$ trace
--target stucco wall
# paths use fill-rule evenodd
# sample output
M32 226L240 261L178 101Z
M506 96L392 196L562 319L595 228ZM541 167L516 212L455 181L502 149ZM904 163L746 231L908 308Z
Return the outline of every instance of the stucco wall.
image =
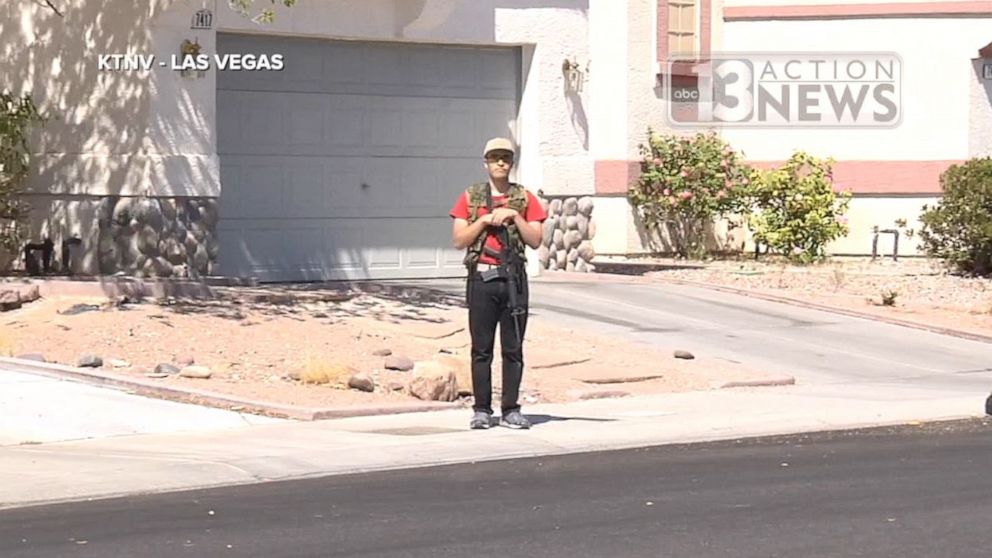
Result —
M902 121L897 127L880 129L857 128L853 129L797 128L772 129L728 128L723 134L734 147L743 150L748 158L762 161L787 159L793 149L802 149L822 157L831 156L838 160L960 160L968 157L971 97L974 74L971 61L980 47L988 42L989 20L982 18L908 18L882 19L857 19L752 21L732 21L725 24L724 51L829 52L834 50L896 52L902 59L901 105Z
M983 65L992 64L992 58L979 59L972 60L972 71L970 82L970 119L969 142L969 157L992 156L992 79L982 79ZM992 37L992 31L988 34Z

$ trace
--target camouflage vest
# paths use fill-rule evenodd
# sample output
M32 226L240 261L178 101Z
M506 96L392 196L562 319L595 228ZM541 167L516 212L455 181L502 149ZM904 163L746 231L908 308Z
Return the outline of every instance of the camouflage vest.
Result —
M470 225L479 218L479 209L487 207L487 192L490 187L490 183L480 183L471 185L466 191L469 210L469 216L468 221ZM527 209L528 199L526 190L518 184L512 183L507 193L506 207L512 208L523 215ZM464 263L470 271L475 269L483 250L488 231L483 231L467 249ZM511 223L506 227L510 247L517 255L522 262L526 262L525 245L515 224Z

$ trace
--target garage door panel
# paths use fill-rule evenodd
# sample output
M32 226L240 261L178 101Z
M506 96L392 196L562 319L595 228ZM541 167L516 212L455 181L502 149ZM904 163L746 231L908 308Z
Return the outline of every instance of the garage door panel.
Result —
M270 162L254 160L245 161L243 157L241 161L227 159L221 166L221 177L223 190L220 203L222 219L253 219L284 215L285 211L283 203L284 177L282 162L275 158L268 158ZM235 173L231 175L231 168L237 169Z
M324 164L318 159L313 161L298 162L286 168L287 178L287 184L285 192L285 213L304 218L326 218L326 209L325 194L328 189L324 176Z
M405 250L404 267L411 268L436 268L440 265L442 247L450 245L450 235L445 235L440 232L447 229L443 225L447 222L436 219L412 219L405 223L405 228L409 233L407 237L401 244Z
M323 232L329 260L328 268L332 270L359 269L366 269L368 257L365 249L366 241L364 224L358 221L342 220L326 222L323 228Z
M342 96L335 96L329 104L324 115L326 144L324 154L353 155L363 155L368 138L366 131L368 117L368 103L366 99L358 96Z
M326 96L316 95L293 95L291 99L287 97L284 110L288 121L287 131L288 141L286 147L290 152L298 154L307 152L318 154L326 152L324 135L325 127L324 114L329 111L328 100Z
M328 217L360 217L364 216L363 191L365 158L342 158L327 158L322 161L325 169L326 191L325 198L324 215Z
M218 152L221 158L220 272L255 277L263 281L429 277L463 275L462 252L451 247L449 209L464 188L485 178L479 150L486 137L511 134L517 108L517 53L509 49L344 42L254 36L240 37L218 34L218 52L284 53L288 66L284 72L218 73Z
M394 158L367 161L365 178L363 182L361 202L364 213L368 217L393 216L402 211L402 206L405 198L400 177L402 170L403 160Z

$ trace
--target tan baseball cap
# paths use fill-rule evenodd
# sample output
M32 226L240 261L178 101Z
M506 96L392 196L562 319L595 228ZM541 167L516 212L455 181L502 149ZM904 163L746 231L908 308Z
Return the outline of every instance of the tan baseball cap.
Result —
M506 138L491 138L486 144L483 155L485 158L491 151L504 150L515 154L515 148L512 141Z

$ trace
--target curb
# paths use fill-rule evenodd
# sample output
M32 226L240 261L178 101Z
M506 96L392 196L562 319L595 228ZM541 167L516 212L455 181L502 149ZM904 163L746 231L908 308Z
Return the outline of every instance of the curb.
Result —
M718 389L745 388L756 387L768 387L791 386L796 384L795 378L790 376L769 379L747 380L739 380L726 382L718 386Z
M133 394L178 402L217 408L230 411L243 412L278 418L284 418L305 421L312 421L341 418L461 409L458 403L439 402L389 405L310 408L243 399L231 395L196 389L165 386L134 378L62 365L14 358L0 357L0 365L6 365L15 370L65 380L70 380L97 386L121 388Z
M784 296L762 293L720 285L654 276L650 278L661 282L713 290L775 302L859 318L877 321L905 327L928 331L934 333L957 337L979 342L992 343L992 336L963 331L949 328L927 325L922 323L904 320L809 302Z

